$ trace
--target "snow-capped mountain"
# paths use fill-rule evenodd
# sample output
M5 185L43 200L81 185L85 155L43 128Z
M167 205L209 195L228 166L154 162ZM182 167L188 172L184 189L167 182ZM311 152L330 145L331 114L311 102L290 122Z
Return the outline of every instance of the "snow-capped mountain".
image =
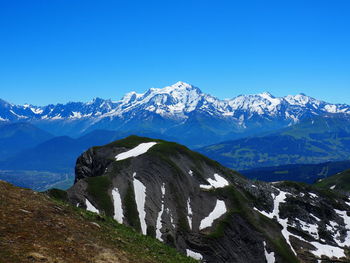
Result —
M97 98L88 103L72 102L65 104L49 105L41 107L30 105L14 105L4 101L0 100L0 121L26 121L31 122L51 132L58 134L78 135L82 133L96 129L128 130L132 131L145 130L167 133L176 136L180 135L185 138L191 137L199 132L205 132L204 137L219 139L233 138L237 133L244 135L255 133L257 128L261 130L270 130L287 126L295 123L304 118L315 116L326 116L330 114L342 114L350 117L350 106L343 104L331 104L300 94L294 96L276 97L267 92L254 95L240 95L232 99L221 100L213 96L204 93L198 88L183 82L178 82L173 85L160 89L152 88L142 94L131 92L125 95L121 100L115 101Z

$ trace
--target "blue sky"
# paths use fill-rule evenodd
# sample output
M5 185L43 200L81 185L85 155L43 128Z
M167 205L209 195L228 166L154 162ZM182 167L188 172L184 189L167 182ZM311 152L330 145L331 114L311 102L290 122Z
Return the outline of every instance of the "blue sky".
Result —
M277 96L302 93L331 102L350 103L350 1L295 0L291 1L204 1L127 1L17 0L18 1L0 1L0 98L18 104L29 103L41 105L51 103L73 101L88 101L95 97L118 99L125 93L132 90L142 92L151 87L159 88L181 80L198 86L201 90L221 98L229 98L240 94L257 93L268 91Z

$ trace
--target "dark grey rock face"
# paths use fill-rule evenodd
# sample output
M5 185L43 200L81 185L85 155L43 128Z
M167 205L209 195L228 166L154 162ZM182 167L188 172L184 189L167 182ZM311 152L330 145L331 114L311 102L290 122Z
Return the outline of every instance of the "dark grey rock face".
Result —
M246 263L281 262L317 262L317 260L338 260L338 262L349 262L349 249L350 227L346 211L350 209L350 202L346 197L318 192L309 186L289 183L271 184L247 180L235 172L226 168L211 160L180 145L159 140L131 136L123 140L101 147L93 147L79 157L76 167L76 181L74 186L68 190L68 198L72 204L114 217L118 222L128 225L145 234L155 237L189 255L205 262L239 262ZM120 160L115 157L122 153L128 157ZM151 142L157 143L148 149L143 149Z
M76 164L75 171L76 176L75 181L76 182L81 179L89 177L100 176L104 174L106 168L111 161L106 158L103 158L106 156L96 156L94 153L93 149L89 149L89 150L83 153L78 159Z

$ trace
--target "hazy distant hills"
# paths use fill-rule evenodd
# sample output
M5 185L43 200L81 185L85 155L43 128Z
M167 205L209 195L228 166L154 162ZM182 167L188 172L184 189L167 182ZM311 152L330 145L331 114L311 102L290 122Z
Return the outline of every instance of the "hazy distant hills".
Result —
M192 147L204 146L222 141L240 138L259 133L283 128L311 117L340 115L347 119L350 115L350 106L343 104L334 104L321 101L302 94L285 96L278 98L268 93L264 93L253 95L240 95L232 99L221 100L211 95L206 94L196 87L183 82L179 82L173 85L160 89L153 88L142 94L131 92L126 95L119 101L105 100L98 98L88 103L78 102L43 106L23 105L14 105L4 101L0 101L0 122L28 122L57 136L63 136L77 137L94 130L99 129L112 130L125 132L144 131L156 133L176 138L177 141Z
M3 160L21 151L35 146L41 143L54 137L53 135L32 125L28 123L14 123L0 122L0 160Z
M308 183L312 184L319 180L323 180L328 177L344 171L345 170L350 169L350 159L345 161L329 162L314 164L293 164L276 166L268 167L264 167L245 170L239 172L248 178L252 179L265 181L269 182L282 181L294 181Z
M261 136L244 138L212 145L199 149L200 152L218 161L224 165L239 170L243 170L261 167L265 167L292 164L321 163L323 162L334 161L348 160L350 156L350 123L349 119L340 117L330 117L326 118L318 117L314 117L307 120L304 120L295 125L281 130Z
M226 166L239 170L294 164L313 164L334 161L349 160L350 152L350 106L343 104L333 104L321 101L302 94L277 98L268 93L252 95L241 95L231 99L222 100L204 93L196 87L182 82L160 89L151 89L141 94L130 92L118 101L106 100L98 98L88 103L78 102L43 106L23 105L16 105L0 100L0 178L12 178L12 171L17 171L18 177L25 178L31 187L35 186L35 180L46 181L40 184L40 189L64 179L73 176L75 162L80 153L93 146L105 144L132 134L178 142L195 149ZM315 176L302 178L300 172L296 180L305 181L313 180ZM46 177L52 173L58 176ZM27 183L20 185L25 187Z
M0 169L19 170L40 170L65 173L73 171L77 157L84 151L93 146L98 145L103 145L115 140L125 137L125 133L103 130L96 130L78 138L73 138L66 136L55 137L37 145L35 147L24 150L11 157L8 158L4 161L0 162ZM141 131L140 134L144 134ZM152 134L156 136L158 134Z
M22 137L28 141L19 147L11 150L17 143L15 136L12 136L12 142L2 146L3 152L13 152L12 155L3 154L3 160L0 161L0 179L10 182L18 186L25 187L41 191L53 187L65 189L73 184L74 174L74 169L77 157L84 151L93 146L106 144L117 139L125 137L131 134L105 130L96 130L77 138L73 138L66 136L60 136L56 137L48 136L40 136L48 134L30 124L17 123L8 125L7 130L17 130L19 125L23 134L32 134L32 137L26 136ZM173 139L164 135L149 133L141 131L137 133L147 136L153 136L158 138ZM21 137L17 139L19 144L23 141ZM50 138L43 142L44 138ZM35 140L40 137L42 140ZM0 141L5 140L0 137Z

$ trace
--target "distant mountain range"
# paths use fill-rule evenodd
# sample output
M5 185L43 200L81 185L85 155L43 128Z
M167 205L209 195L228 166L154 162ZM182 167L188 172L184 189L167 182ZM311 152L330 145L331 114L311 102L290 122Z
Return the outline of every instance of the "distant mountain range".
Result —
M65 135L76 137L97 129L103 129L135 133L139 131L154 132L176 138L177 141L192 147L198 147L226 140L235 139L259 133L283 128L294 124L304 119L320 116L326 117L335 115L339 115L346 119L350 119L350 106L343 104L333 104L321 101L302 94L285 96L278 98L268 93L263 93L255 95L240 95L232 99L221 100L213 96L204 93L198 88L180 81L174 85L159 89L153 88L142 94L131 92L125 95L121 100L115 101L97 98L88 103L78 102L43 106L23 105L14 105L0 99L0 122L28 122L56 136Z
M74 170L75 163L78 156L84 151L93 146L103 145L115 140L125 137L126 133L104 130L96 130L77 138L73 138L66 136L60 136L52 138L31 148L23 150L10 157L3 161L0 161L0 170L37 170L61 173L72 173ZM158 138L167 137L158 134L150 134ZM148 133L139 133L143 135L151 135Z
M320 101L302 94L277 98L268 93L253 95L241 95L233 99L221 100L202 92L197 88L181 81L171 86L160 89L151 89L142 94L131 92L118 101L95 99L89 103L75 102L40 107L31 105L16 105L0 100L0 179L7 180L21 186L41 190L53 185L64 188L72 182L75 162L80 153L93 146L106 144L110 142L133 134L178 142L195 149L226 166L240 171L257 168L294 164L312 164L336 161L349 160L350 152L350 106L343 104L333 104ZM294 179L305 182L309 182L318 178L313 175L302 177L300 172ZM267 174L262 180L270 180ZM287 177L292 179L292 171Z
M12 183L18 186L29 188L40 191L46 190L52 187L67 189L73 183L74 177L74 168L77 157L84 151L93 146L106 144L117 139L125 137L130 134L123 132L104 130L95 130L88 133L77 138L72 138L68 136L59 136L55 137L29 123L5 123L0 126L0 150L1 154L0 159L0 180L4 180ZM171 140L175 139L162 134L152 133L139 131L138 134Z
M26 149L34 147L37 145L54 137L53 135L32 125L28 123L14 123L0 122L0 161L6 159L11 156L16 154Z

